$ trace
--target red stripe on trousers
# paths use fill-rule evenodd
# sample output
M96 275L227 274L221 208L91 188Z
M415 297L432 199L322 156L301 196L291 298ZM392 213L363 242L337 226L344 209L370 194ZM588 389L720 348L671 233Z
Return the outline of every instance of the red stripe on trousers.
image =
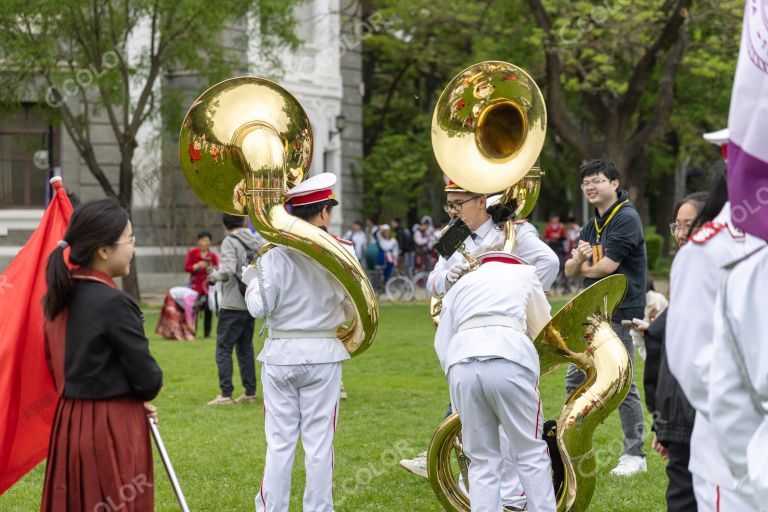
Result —
M536 389L537 396L538 398L537 409L536 426L534 436L535 439L538 439L538 427L540 418L541 406L541 401L539 392L538 387L538 380L537 378Z
M716 488L716 511L719 512L720 512L720 489L718 485Z

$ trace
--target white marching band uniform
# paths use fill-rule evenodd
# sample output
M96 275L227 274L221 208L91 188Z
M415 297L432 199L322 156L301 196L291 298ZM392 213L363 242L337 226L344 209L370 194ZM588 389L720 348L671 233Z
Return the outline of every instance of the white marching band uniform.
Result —
M666 346L669 368L697 413L691 438L691 452L689 469L693 475L694 490L699 512L720 511L724 512L750 510L749 497L737 489L737 480L731 473L720 448L724 438L715 434L711 423L712 417L709 405L710 375L714 360L714 319L720 313L715 310L715 303L724 271L723 266L747 255L764 242L754 237L747 236L731 223L730 206L727 202L722 211L712 222L697 230L676 255L671 269L670 300L667 321Z
M352 318L352 306L343 288L327 270L309 257L290 249L276 247L264 254L257 263L260 269L248 268L243 275L248 284L245 299L249 311L254 317L263 318L270 333L258 358L262 365L262 378L267 455L261 487L255 499L256 512L287 512L289 508L291 480L296 444L300 435L305 455L306 483L303 500L303 510L314 512L333 512L332 482L334 461L333 441L338 415L341 379L341 362L351 357L336 335L337 327ZM315 180L320 174L295 187L316 192L317 184L328 185L326 180Z
M524 221L515 225L516 233L516 242L513 254L533 266L537 277L544 291L548 291L554 282L559 271L559 260L551 248L540 239L534 226ZM515 464L505 456L502 471L502 485L501 494L504 505L523 508L527 500ZM499 250L504 242L504 231L495 224L492 219L489 219L475 231L476 241L470 236L464 242L466 251L470 254L477 254L481 249L492 250ZM455 265L466 261L464 256L457 251L447 260L441 256L427 279L427 288L432 296L438 296L446 293L450 286L446 279L449 271ZM508 439L502 430L501 436L502 452L507 453Z
M516 242L515 249L512 254L516 256L535 267L537 276L544 290L548 291L554 282L559 271L559 260L554 252L539 237L535 227L526 221L515 225L516 231ZM467 254L476 254L480 248L499 250L504 242L504 231L494 223L492 219L489 219L474 232L477 236L476 241L469 237L464 241ZM450 286L446 280L447 273L453 266L465 260L462 254L457 251L447 260L440 256L434 268L428 277L427 288L432 296L436 296L444 294Z
M554 512L556 506L551 477L551 465L546 444L542 437L543 420L538 385L540 367L538 355L526 331L534 338L550 319L550 308L533 266L506 262L486 261L476 270L461 277L444 296L440 322L435 339L435 349L449 383L451 399L462 420L462 439L464 452L469 458L469 490L472 512L498 512L502 508L501 485L502 462L501 429L509 439L507 456L517 468L530 512ZM487 257L495 254L503 259L502 253L489 253Z
M722 295L718 296L715 313L713 360L718 362L710 367L709 407L712 431L729 470L736 480L735 492L749 500L752 507L741 507L742 511L768 511L768 457L765 452L768 447L768 317L765 306L766 291L768 287L768 250L764 241L756 239L763 248L736 265L728 277L725 301ZM732 330L733 338L729 337L727 321Z

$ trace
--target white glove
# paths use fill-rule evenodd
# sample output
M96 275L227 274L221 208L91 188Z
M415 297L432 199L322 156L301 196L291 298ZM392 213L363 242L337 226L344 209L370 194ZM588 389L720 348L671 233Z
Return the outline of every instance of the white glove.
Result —
M643 360L646 360L646 347L644 338L643 334L634 329L629 329L629 331L634 347L636 347L639 355Z
M248 286L252 280L256 279L258 275L256 267L253 265L246 265L241 268L241 280Z
M465 260L463 260L450 268L446 276L446 280L450 285L454 284L457 280L469 270L469 263Z

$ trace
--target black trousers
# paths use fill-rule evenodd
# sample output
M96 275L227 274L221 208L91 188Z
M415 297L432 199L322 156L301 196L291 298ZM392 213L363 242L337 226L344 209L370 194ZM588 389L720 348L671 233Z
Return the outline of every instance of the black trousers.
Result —
M666 494L667 510L670 512L697 512L697 506L694 493L692 475L688 469L690 454L690 443L664 443L668 450L669 459L666 468L669 482Z
M231 396L234 389L232 382L233 369L232 354L234 348L236 353L243 387L247 395L255 395L257 385L256 381L253 339L255 320L248 311L241 311L220 309L217 330L216 359L218 370L220 388L223 396Z

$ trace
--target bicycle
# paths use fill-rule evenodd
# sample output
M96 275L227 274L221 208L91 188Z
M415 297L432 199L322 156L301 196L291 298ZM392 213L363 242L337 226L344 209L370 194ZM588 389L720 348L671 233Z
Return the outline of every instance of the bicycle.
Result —
M394 302L414 301L416 294L416 288L414 282L397 268L395 268L393 274L386 283L384 288L387 299Z

